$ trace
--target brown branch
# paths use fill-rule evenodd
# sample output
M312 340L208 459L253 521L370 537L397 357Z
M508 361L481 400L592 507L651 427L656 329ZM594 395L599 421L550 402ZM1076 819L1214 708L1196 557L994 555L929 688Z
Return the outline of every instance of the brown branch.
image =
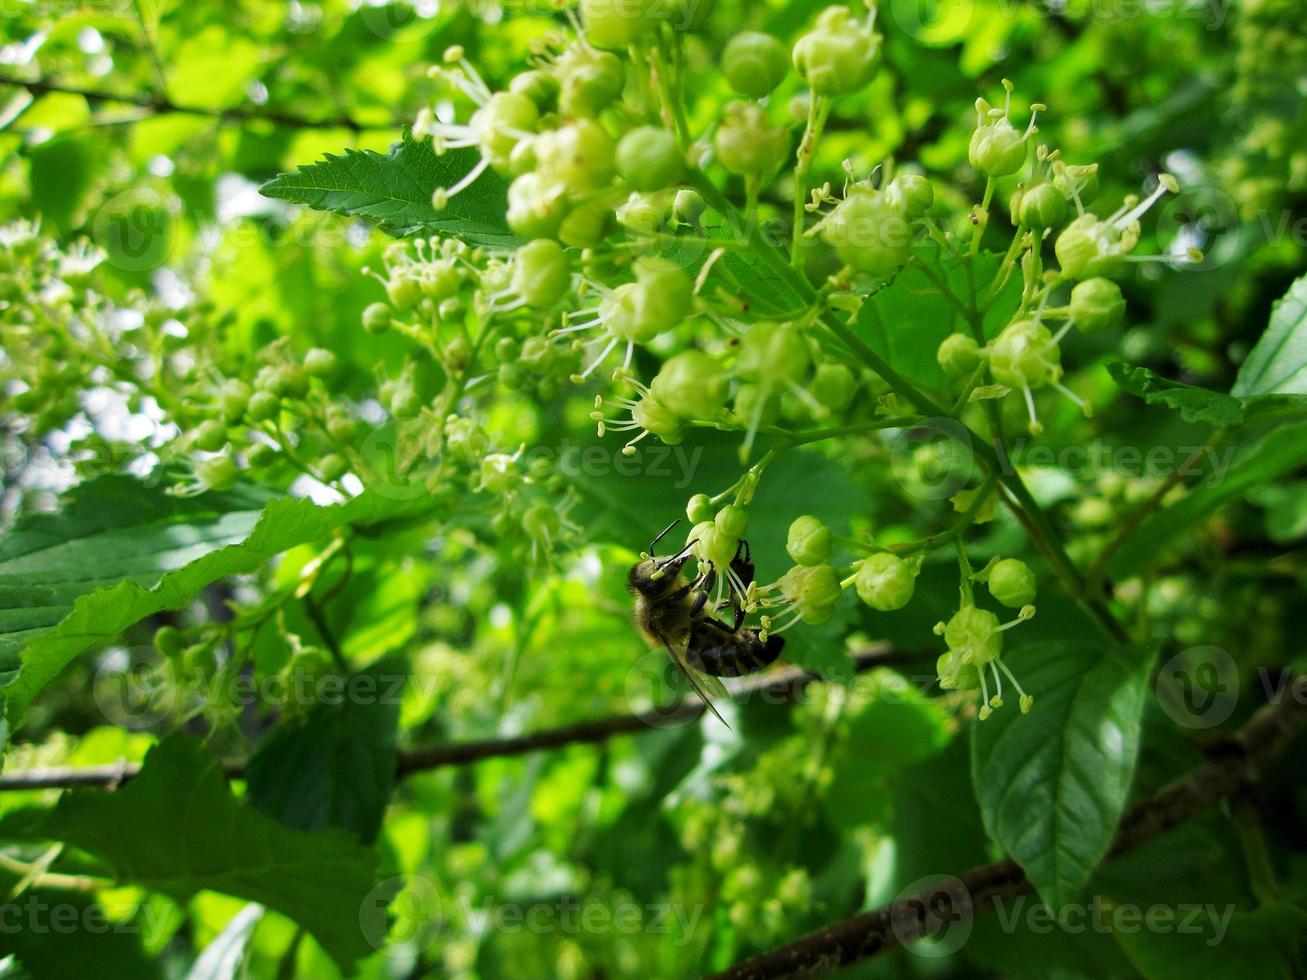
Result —
M1000 900L1030 890L1031 885L1016 862L1007 860L968 871L909 897L853 917L718 973L713 980L756 980L794 976L815 977L878 954L994 907ZM1307 724L1307 675L1302 675L1199 767L1126 812L1119 826L1108 857L1123 854L1196 816L1224 798L1236 795L1259 780L1263 769Z
M266 122L287 128L306 129L344 128L359 133L366 131L399 128L404 124L398 122L376 125L364 124L346 115L332 116L313 119L278 110L243 106L220 109L182 105L161 94L148 95L112 92L75 86L48 79L24 79L0 73L0 86L22 87L34 95L57 93L81 96L91 103L115 103L143 108L157 114L179 114L203 116L224 121L253 122Z
M447 766L465 765L493 757L516 756L573 744L596 743L622 734L635 734L692 722L704 714L705 706L696 699L687 698L672 706L603 718L519 736L431 746L399 752L397 760L397 775L401 777ZM89 767L52 767L13 772L0 776L0 791L86 787L114 788L139 774L140 764L123 762ZM732 699L742 704L757 699L777 704L795 701L809 684L820 679L818 675L795 667L748 679L731 688ZM883 647L873 647L851 656L854 671L861 673L877 667L900 665L920 658ZM245 768L244 760L229 760L223 764L229 778L242 778Z

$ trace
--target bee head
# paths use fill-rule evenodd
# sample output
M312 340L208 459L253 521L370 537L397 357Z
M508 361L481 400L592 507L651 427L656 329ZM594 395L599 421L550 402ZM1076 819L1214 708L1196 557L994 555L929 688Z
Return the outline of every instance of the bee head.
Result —
M631 568L628 578L628 585L632 591L649 599L656 599L671 591L676 586L682 567L689 556L679 556L667 559L646 558Z

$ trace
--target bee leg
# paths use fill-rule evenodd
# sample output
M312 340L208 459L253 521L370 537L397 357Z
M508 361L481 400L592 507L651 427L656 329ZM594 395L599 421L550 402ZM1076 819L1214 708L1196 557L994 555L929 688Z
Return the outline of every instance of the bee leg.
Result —
M716 569L710 569L698 582L700 590L691 607L690 614L693 619L699 617L709 597L711 591L716 581Z
M688 584L670 595L669 600L674 602L678 602L683 600L695 590L701 588L707 589L711 587L713 573L710 571L696 580ZM696 604L700 600L696 598ZM695 609L700 608L697 605Z

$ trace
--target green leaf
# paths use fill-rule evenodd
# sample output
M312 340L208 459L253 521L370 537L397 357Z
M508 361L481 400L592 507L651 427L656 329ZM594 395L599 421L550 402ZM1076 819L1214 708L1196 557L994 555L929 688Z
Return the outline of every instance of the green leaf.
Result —
M11 815L0 826L0 833L21 839L61 840L104 861L122 882L158 891L183 901L205 889L260 903L291 918L314 936L347 973L354 962L373 951L359 927L359 907L374 884L375 855L340 830L311 833L290 829L234 799L219 762L198 740L178 732L151 749L138 776L115 793L96 790L67 792L52 810Z
M1168 554L1172 545L1190 529L1226 503L1241 496L1252 488L1269 482L1292 471L1307 461L1307 423L1298 423L1249 436L1234 448L1232 455L1222 461L1216 446L1209 455L1221 465L1220 469L1213 467L1195 490L1147 520L1135 530L1113 556L1107 567L1114 579L1127 578L1155 564Z
M1108 372L1121 388L1151 404L1163 404L1179 412L1184 421L1203 422L1219 427L1235 426L1243 422L1245 415L1244 401L1239 398L1164 378L1145 368L1118 361L1108 365Z
M9 724L16 724L38 692L84 650L111 641L142 618L186 604L206 586L227 576L254 571L270 558L297 545L315 541L348 524L368 524L413 506L365 494L342 505L321 507L306 499L276 498L272 491L250 487L186 499L125 477L112 476L76 486L59 511L23 519L0 542L0 687L7 704Z
M1115 930L1114 937L1145 980L1185 980L1197 976L1210 980L1243 980L1248 977L1288 976L1289 953L1307 932L1307 912L1295 906L1279 903L1250 911L1233 912L1233 906L1221 907L1210 905L1200 908L1197 922L1184 929L1141 927ZM1182 906L1174 915L1175 925L1190 915Z
M867 298L853 325L856 334L896 370L911 380L929 389L944 389L950 382L935 359L940 343L953 332L970 332L960 312L940 290L933 279L921 268L910 266L898 273L893 280ZM1014 305L1013 289L1018 289L1018 277L1009 280L985 316L983 327L986 338L995 337L1009 319ZM947 282L953 295L964 304L969 301L970 285L966 262L945 260L938 272ZM983 252L974 262L974 277L982 300L999 267L1002 257ZM916 252L922 261L935 265L935 249L923 248Z
M498 247L514 247L519 241L506 224L507 186L503 179L489 169L449 201L445 209L437 212L432 203L432 193L439 187L453 187L481 161L476 148L455 149L438 156L429 141L415 141L407 131L402 141L393 145L387 154L349 149L342 156L328 155L321 162L304 167L292 174L282 174L262 186L261 194L314 208L375 220L386 233L399 237L420 233L453 236L471 244Z
M1287 293L1274 307L1268 328L1242 365L1231 393L1237 396L1273 394L1307 394L1307 274L1294 282Z
M1010 704L972 727L972 778L985 827L991 839L1022 866L1042 898L1056 909L1074 900L1106 853L1123 809L1138 756L1140 723L1151 659L1136 649L1042 644L1015 650L1006 660L1035 701L1028 716L1017 711L1015 692L1010 692Z
M364 843L371 843L377 836L394 784L396 761L396 733L406 672L399 664L387 663L349 678L337 704L334 695L322 695L324 702L314 706L301 722L281 725L262 743L246 769L248 800L257 809L291 827L310 831L333 827L354 831Z
M262 918L264 910L260 905L251 902L234 917L217 937L207 945L187 974L186 980L234 980L241 975L240 971L251 935Z
M1216 427L1233 427L1274 412L1295 415L1307 414L1307 397L1294 394L1273 393L1243 396L1228 395L1164 378L1148 369L1118 361L1108 364L1109 373L1120 387L1150 404L1163 404L1177 411L1185 421L1210 424Z

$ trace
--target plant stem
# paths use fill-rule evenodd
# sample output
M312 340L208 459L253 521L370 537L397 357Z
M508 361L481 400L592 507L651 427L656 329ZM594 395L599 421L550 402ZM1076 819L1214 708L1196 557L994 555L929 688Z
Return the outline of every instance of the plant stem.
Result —
M795 269L802 272L805 265L804 243L805 223L805 207L808 189L808 180L811 170L817 143L825 126L831 107L831 100L825 96L813 95L810 102L807 124L797 154L794 176L794 204L790 262Z

